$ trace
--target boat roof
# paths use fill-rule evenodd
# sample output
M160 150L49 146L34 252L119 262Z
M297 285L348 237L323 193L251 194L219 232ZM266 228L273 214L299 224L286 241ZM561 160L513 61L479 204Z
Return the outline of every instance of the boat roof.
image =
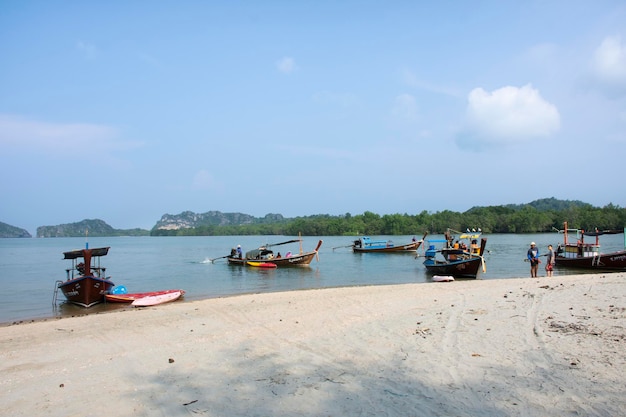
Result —
M83 258L85 250L90 250L92 256L106 256L110 247L103 247L101 248L85 249L81 249L64 252L64 259L72 259Z
M246 258L248 259L255 258L259 256L268 255L266 254L271 254L274 252L271 250L266 248L262 248L250 250L251 251L246 252Z
M478 239L481 235L480 231L475 233L465 233L460 235L459 238L460 239Z
M368 236L363 236L361 239L365 244L369 244L373 245L378 244L385 245L389 242L391 242L391 240L373 240Z

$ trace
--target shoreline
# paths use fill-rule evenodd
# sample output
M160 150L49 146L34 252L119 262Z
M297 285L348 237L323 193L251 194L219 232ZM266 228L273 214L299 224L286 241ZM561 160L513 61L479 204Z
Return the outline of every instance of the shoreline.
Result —
M22 325L33 323L59 320L94 315L109 314L122 312L129 309L136 309L128 303L100 303L90 308L85 308L68 303L64 301L56 305L56 309L70 308L76 311L43 317L43 316L10 320L6 321L0 321L0 329L6 327ZM271 292L250 292L222 295L205 298L183 297L173 303L180 304L198 302L210 300L260 294L268 294L288 292L309 291L328 289L371 287L380 287L404 285L440 284L442 283L431 281L429 282L402 283L396 284L359 284L344 286L317 288L305 288ZM558 276L551 277L541 276L537 278L523 277L492 278L487 280L466 278L456 278L455 283L484 281L493 282L504 280L533 279L551 279ZM561 277L618 273L612 272L606 272L591 274L580 273L568 275L559 275Z
M123 309L117 312L48 319L0 327L2 394L6 414L15 416L50 415L102 415L105 411L119 416L192 413L210 416L377 415L618 415L626 406L624 395L626 361L623 352L626 341L626 273L599 273L586 275L459 281L445 283L374 285L249 294L173 303L142 309Z

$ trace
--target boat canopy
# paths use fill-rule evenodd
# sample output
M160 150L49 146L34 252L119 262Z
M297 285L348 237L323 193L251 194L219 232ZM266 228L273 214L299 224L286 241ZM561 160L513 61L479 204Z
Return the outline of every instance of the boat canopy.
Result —
M459 236L459 239L477 239L481 237L481 233L473 233L467 234L469 233L464 233Z
M260 248L258 249L254 249L247 252L246 253L245 258L248 259L258 259L268 255L273 254L273 251L265 248Z
M85 254L85 251L90 251L92 256L106 256L110 247L101 247L103 248L86 249L82 249L64 252L64 259L72 259L83 258Z

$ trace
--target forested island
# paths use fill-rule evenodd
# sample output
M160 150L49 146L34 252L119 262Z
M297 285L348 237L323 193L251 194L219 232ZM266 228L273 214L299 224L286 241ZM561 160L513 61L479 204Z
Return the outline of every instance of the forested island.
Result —
M622 229L626 224L626 209L610 204L601 208L580 201L558 200L554 198L548 198L521 205L474 207L462 213L446 210L434 213L423 211L418 214L396 214L380 215L368 211L358 215L345 214L336 216L324 214L292 218L284 218L280 215L270 214L262 218L247 217L245 223L232 223L228 216L233 214L215 212L210 216L186 212L176 215L164 215L162 219L150 232L150 236L216 236L239 235L282 235L293 236L299 233L306 236L367 235L402 235L419 234L427 231L432 234L442 233L448 228L463 230L470 228L481 228L484 233L532 233L549 232L563 228L563 222L568 220L569 226L588 230L599 229Z
M0 223L0 237L9 238L28 238L32 237L30 233L27 230L20 228L1 222Z
M93 237L106 236L145 236L149 235L149 231L142 229L115 229L102 220L98 219L86 219L79 222L67 224L63 224L54 226L41 226L37 228L37 237L80 237L88 235Z
M348 213L341 215L322 214L290 218L286 218L279 214L269 214L258 218L244 213L224 213L217 211L198 213L187 211L177 214L164 214L151 230L139 229L116 229L99 219L87 219L74 223L51 226L41 226L37 228L37 237L67 237L98 236L215 236L242 235L281 235L294 236L300 234L307 236L409 235L427 232L433 234L442 233L449 228L460 230L479 228L486 233L534 233L549 232L562 229L564 220L569 223L569 227L590 230L623 229L626 224L626 209L612 204L600 208L584 202L547 198L520 205L474 207L464 212L446 210L434 213L423 211L418 214L389 214L381 215L368 211L355 215ZM32 237L26 230L0 222L0 237Z

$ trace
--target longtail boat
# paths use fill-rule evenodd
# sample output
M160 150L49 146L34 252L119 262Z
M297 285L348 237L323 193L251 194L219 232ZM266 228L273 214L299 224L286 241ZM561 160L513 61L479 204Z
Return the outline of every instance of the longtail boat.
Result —
M587 269L592 269L622 271L626 271L626 250L624 250L608 253L601 253L600 249L599 236L606 234L626 233L626 227L624 231L609 230L605 231L595 230L591 232L586 232L581 229L568 229L568 223L564 221L564 229L558 232L563 233L564 237L563 243L558 245L556 250L555 261L556 265L560 267ZM590 236L595 237L595 243L584 242L585 236ZM575 242L570 242L569 237L569 232L576 232L576 238Z
M352 245L352 249L354 253L415 253L422 244L427 234L426 232L420 241L416 240L414 237L412 242L397 245L391 240L373 240L369 237L365 236L354 241Z
M83 249L64 252L64 259L71 260L71 268L66 269L66 281L57 280L55 285L54 302L56 302L56 297L58 289L62 291L68 302L87 308L104 301L105 295L114 285L110 278L105 276L106 268L100 266L100 258L108 254L110 247L106 247L90 249L87 247Z
M239 256L237 249L233 248L230 255L225 256L229 264L233 265L257 267L258 265L250 262L270 263L275 264L277 268L295 266L309 266L314 257L319 259L318 251L324 241L320 240L314 250L306 252L302 250L302 239L294 239L289 241L272 244L267 244L256 249L251 250ZM293 253L289 251L282 255L279 252L275 254L271 247L292 243L299 242L300 246L299 253Z
M474 231L461 234L456 241L450 228L445 234L443 239L428 239L429 245L424 255L426 258L423 263L428 273L438 276L451 276L455 278L477 278L482 266L482 271L486 272L486 267L483 255L486 246L487 238L481 238L481 232ZM434 243L442 243L442 249L436 249ZM478 244L479 237L481 241L480 247ZM469 241L469 246L464 241L464 240ZM436 254L442 254L439 259Z

